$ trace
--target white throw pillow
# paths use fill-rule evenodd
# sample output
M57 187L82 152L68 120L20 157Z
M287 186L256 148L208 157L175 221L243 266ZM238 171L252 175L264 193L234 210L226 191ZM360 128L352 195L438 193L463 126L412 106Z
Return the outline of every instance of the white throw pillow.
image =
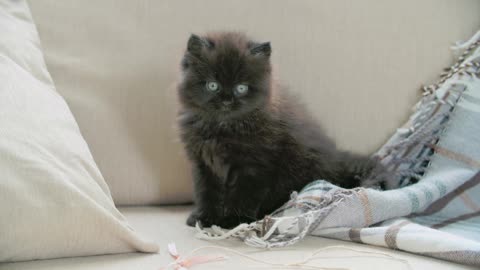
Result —
M139 251L155 253L158 249L157 245L140 239L128 225L121 213L116 209L107 186L92 156L66 103L56 91L46 67L40 47L38 35L27 5L25 1L1 0L0 5L0 262L115 253Z

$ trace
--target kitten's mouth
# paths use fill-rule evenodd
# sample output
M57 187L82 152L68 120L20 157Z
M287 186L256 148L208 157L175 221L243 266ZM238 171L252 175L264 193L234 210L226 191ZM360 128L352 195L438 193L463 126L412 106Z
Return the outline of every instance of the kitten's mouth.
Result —
M231 101L223 101L220 107L221 110L224 111L228 111L232 110L233 106L233 102Z

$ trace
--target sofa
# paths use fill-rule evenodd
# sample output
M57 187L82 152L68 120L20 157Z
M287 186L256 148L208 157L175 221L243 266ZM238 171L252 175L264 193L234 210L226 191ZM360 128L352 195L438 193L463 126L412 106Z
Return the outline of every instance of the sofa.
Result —
M110 190L115 205L137 232L160 246L159 253L132 253L0 263L1 270L55 269L160 269L173 261L166 248L168 243L175 242L181 254L208 244L227 247L259 259L284 263L295 261L319 248L332 247L324 252L325 259L315 261L318 266L351 269L475 269L471 267L387 249L316 237L308 237L298 244L280 249L268 250L252 248L237 240L206 241L195 238L195 229L186 226L185 221L192 208L192 186L189 165L179 140L176 119L178 104L175 85L179 75L179 65L189 34L216 30L243 30L260 41L270 41L273 49L272 58L276 78L300 96L308 108L342 149L370 154L377 150L408 117L411 108L419 98L421 85L435 81L440 71L452 62L449 46L472 35L480 27L480 2L473 0L450 1L446 0L398 1L367 0L361 1L268 0L224 1L161 1L145 0L131 1L29 0L28 4L37 28L47 66L57 89L68 105ZM267 267L221 250L229 256L228 260L197 266L193 269L259 269ZM357 253L356 249L389 255Z

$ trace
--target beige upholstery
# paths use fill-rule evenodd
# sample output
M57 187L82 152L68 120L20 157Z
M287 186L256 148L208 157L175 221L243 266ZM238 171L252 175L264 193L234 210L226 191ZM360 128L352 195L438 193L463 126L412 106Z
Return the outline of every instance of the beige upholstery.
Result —
M341 267L353 270L405 270L409 269L420 270L473 270L475 267L462 266L447 262L387 249L315 237L309 237L299 244L288 248L268 251L251 248L238 241L209 242L193 238L194 230L183 225L189 210L189 207L138 207L120 209L134 228L158 243L162 249L159 254L130 254L49 260L0 265L1 270L86 270L158 270L172 261L166 250L167 243L176 242L180 254L185 254L197 247L209 245L218 245L231 248L248 254L256 258L270 261L287 263L300 260L305 256L319 248L339 245L362 250L386 253L399 259L407 260L411 268L403 263L380 258L382 255L364 254L338 249L322 252L323 257L363 256L360 258L343 258L319 260L314 265L328 267ZM195 270L218 270L273 269L242 259L238 256L224 253L231 258L227 261L195 266L188 269ZM206 251L211 254L223 253L217 250Z
M59 91L65 97L73 112L100 168L110 186L116 204L150 204L184 202L191 200L191 186L188 166L175 132L176 96L174 87L180 58L189 34L214 30L229 29L245 31L262 41L272 41L273 59L278 78L301 96L315 115L342 147L367 153L376 150L409 114L409 110L418 98L420 84L433 81L441 70L451 62L449 47L453 41L469 37L480 25L480 0L421 0L389 1L379 0L357 1L341 0L333 1L321 0L295 1L263 0L157 1L153 0L119 1L44 0L30 2L33 15L37 23L45 52L47 64Z
M435 79L437 74L452 61L448 47L454 41L468 37L480 27L480 0L421 0L388 1L380 0L348 1L307 0L301 1L279 0L211 0L207 1L105 0L93 1L71 0L29 1L40 35L48 66L58 90L65 97L75 116L117 204L150 204L184 202L190 201L192 190L188 167L174 127L176 106L174 85L182 52L189 34L222 29L245 30L259 40L272 42L274 63L278 78L302 96L308 106L342 147L367 153L375 150L409 114L409 110L418 98L420 85ZM183 252L209 243L195 239L193 230L183 225L190 207L141 207L121 209L134 228L164 247L173 240ZM164 248L159 254L128 254L27 262L0 265L1 270L110 269L157 269L171 261ZM291 262L318 248L337 245L380 251L408 260L413 269L469 269L473 268L399 252L320 238L310 237L298 245L275 251L254 250L234 240L212 243L251 252L253 256L278 262ZM403 263L367 256L371 258L328 259L317 262L324 266L358 269L408 269ZM252 264L233 256L228 262L200 266L193 269L243 269ZM324 254L328 256L359 255L343 250L336 250Z

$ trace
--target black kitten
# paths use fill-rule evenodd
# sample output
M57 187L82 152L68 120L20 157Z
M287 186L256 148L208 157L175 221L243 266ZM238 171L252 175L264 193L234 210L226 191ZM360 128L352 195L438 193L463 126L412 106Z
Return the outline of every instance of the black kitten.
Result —
M228 228L243 222L251 222L273 211L287 201L292 191L297 191L313 180L324 179L345 188L362 186L370 173L377 166L377 162L367 157L339 151L332 140L327 137L319 126L289 94L272 83L270 60L271 48L270 43L259 43L249 40L244 34L228 32L209 34L204 37L193 35L189 38L186 52L182 62L183 78L178 88L180 100L183 106L180 115L183 142L193 166L196 208L187 220L187 224L192 226L199 220L203 226L217 225Z

